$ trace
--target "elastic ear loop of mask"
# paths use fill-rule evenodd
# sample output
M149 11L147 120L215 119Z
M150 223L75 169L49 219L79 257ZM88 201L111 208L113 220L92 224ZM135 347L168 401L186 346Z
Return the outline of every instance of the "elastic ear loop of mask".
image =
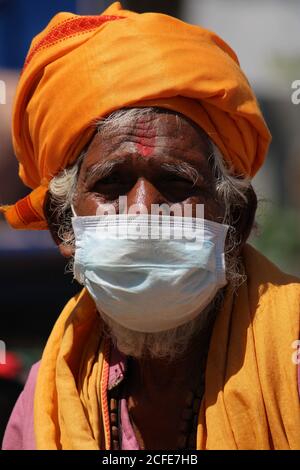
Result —
M70 205L72 213L74 217L77 217L77 215L74 208L73 204L71 202L71 207Z

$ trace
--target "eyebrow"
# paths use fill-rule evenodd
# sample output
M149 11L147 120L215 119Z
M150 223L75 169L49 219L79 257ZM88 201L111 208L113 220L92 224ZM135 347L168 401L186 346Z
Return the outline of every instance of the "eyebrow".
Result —
M200 174L198 169L194 166L187 162L183 161L171 161L169 162L163 162L161 166L161 167L169 172L174 174L184 179L186 179L190 181L195 185L201 180L202 182L203 178L201 174Z
M103 161L105 162L99 162L87 168L86 174L85 176L85 180L96 179L100 179L104 178L112 173L113 169L118 165L122 164L126 161L126 157L119 157L114 159Z
M204 178L196 167L189 163L184 161L176 161L170 158L170 161L165 161L161 163L161 168L165 170L169 173L171 173L182 178L191 181L195 186L199 181L203 182ZM110 175L113 171L115 167L124 163L129 160L127 156L117 158L96 163L87 168L85 179L86 180L102 179Z

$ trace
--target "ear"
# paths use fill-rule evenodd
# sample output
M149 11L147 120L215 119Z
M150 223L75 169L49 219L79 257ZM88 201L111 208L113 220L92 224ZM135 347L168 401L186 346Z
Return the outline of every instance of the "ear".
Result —
M58 210L57 211L57 206L51 197L49 190L46 195L44 206L44 212L47 222L50 233L62 256L68 258L72 257L74 254L74 247L64 244L58 234L59 229L62 225L66 226L66 220L70 220L70 232L72 231L71 222L71 215L72 217L71 209L62 216ZM61 218L64 217L64 220Z
M62 243L59 243L58 246L60 252L62 256L66 258L70 258L70 257L74 256L74 248L70 246L68 246Z
M232 224L241 237L241 242L239 246L239 252L241 251L249 236L253 227L255 219L255 215L257 207L257 198L254 190L251 184L246 193L247 200L247 204L241 206L237 206L233 211L232 218L233 222Z

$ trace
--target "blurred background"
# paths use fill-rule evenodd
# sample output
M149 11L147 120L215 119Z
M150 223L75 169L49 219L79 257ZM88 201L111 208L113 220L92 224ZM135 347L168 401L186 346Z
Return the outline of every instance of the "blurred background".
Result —
M300 43L299 38L300 0L216 0L144 0L124 1L122 6L140 12L154 11L170 14L186 21L214 30L233 47L239 57L241 65L255 90L267 122L273 135L273 140L267 160L254 182L260 202L257 218L257 228L250 241L285 271L300 275L300 134L299 130L300 106L292 103L292 83L300 78ZM4 341L6 346L6 365L0 363L0 441L9 415L32 363L38 360L47 338L58 315L66 302L78 289L70 274L65 274L65 262L59 255L47 232L19 232L9 229L2 218L0 222L0 270L1 304L0 340ZM40 3L33 0L0 0L0 203L11 203L27 194L28 190L18 180L16 163L11 145L10 126L12 101L19 74L32 38L44 28L53 15L59 11L69 11L81 14L99 14L113 2L101 0L44 0ZM6 98L4 105L3 90Z

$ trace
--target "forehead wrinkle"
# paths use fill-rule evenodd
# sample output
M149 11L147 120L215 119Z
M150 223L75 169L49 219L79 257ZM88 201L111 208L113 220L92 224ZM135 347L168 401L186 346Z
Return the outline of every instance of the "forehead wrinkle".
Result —
M114 147L116 151L110 150L109 152L107 148L102 149L101 154L108 155L101 160L86 166L84 177L84 180L96 177L102 178L110 173L116 165L125 163L132 164L133 159L144 164L147 162L152 166L162 165L165 163L170 164L170 171L179 171L184 172L185 170L191 173L196 171L201 177L200 168L203 164L202 158L200 158L195 161L189 159L191 151L186 149L185 152L185 159L182 155L184 152L174 145L168 146L160 144L155 145L155 150L152 155L145 159L135 147L131 147L130 144L134 144L134 140L126 143L122 138L122 144L118 138L119 142ZM204 156L203 152L196 151ZM191 153L195 154L194 149ZM115 153L115 157L111 154ZM123 147L127 144L127 147ZM129 144L131 148L128 147Z

